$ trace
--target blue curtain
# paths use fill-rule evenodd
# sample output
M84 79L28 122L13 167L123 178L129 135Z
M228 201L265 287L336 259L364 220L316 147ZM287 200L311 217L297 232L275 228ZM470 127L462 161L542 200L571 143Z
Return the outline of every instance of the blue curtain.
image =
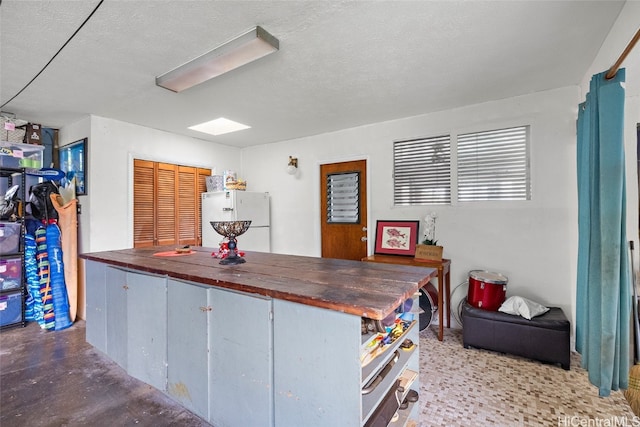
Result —
M623 133L624 117L624 91L625 69L620 69L611 81L604 78L605 72L593 76L585 102L579 105L577 129L578 217L579 238L578 243L576 313L576 349L582 356L582 366L587 369L590 382L599 388L599 396L608 396L612 390L627 388L629 371L629 332L631 304L628 248L625 229L626 223L625 162Z

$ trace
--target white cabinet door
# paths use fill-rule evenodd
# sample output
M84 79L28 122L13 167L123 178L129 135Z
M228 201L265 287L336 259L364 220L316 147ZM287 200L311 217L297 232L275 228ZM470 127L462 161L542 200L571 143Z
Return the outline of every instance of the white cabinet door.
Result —
M168 284L168 305L167 309L168 321L168 373L167 393L187 408L206 420L210 419L209 410L209 347L208 326L210 314L210 306L208 301L211 288L200 285L169 279Z
M210 345L210 378L209 382L211 423L216 426L243 426L262 427L273 426L273 349L272 345L273 333L271 317L272 303L271 299L211 287L209 302L211 306L209 329Z
M130 375L162 391L166 391L167 357L167 323L166 319L167 301L167 276L156 276L131 272L126 272L127 296L127 319L128 329L127 340L127 370Z
M168 283L168 372L167 393L188 408L214 425L227 426L273 426L273 415L272 378L273 374L272 343L271 299L170 279Z
M361 368L359 359L361 336L361 321L360 317L326 309L274 299L274 365L275 427L318 427L335 426L356 427L361 425Z
M106 284L105 273L106 275L106 265L101 263L86 260L85 263L85 273L86 277L85 282L87 287L86 294L86 341L100 351L107 354L107 335Z
M128 352L127 347L128 323L126 271L116 268L108 266L106 269L106 289L107 311L106 315L107 327L107 354L119 365L127 371Z

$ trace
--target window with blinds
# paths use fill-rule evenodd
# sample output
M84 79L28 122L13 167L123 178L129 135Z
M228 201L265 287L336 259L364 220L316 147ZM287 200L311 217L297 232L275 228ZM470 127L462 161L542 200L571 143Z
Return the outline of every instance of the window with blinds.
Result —
M399 141L394 142L394 205L416 205L451 204L451 158L450 135L434 137Z
M531 196L529 157L529 126L519 127L458 135L457 140L457 185L458 201L464 202L471 201L506 200L530 200Z
M359 185L360 181L358 172L331 174L327 175L327 223L358 223L360 214L359 209Z

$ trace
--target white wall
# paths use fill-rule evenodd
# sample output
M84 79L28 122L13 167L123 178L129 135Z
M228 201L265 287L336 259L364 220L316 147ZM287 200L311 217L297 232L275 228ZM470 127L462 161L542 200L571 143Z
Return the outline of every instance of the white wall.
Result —
M508 295L522 295L545 304L561 306L575 326L575 303L577 236L576 134L577 104L583 101L592 74L606 70L614 63L638 29L635 17L640 16L640 2L627 2L617 21L579 87L571 87L421 116L345 130L338 132L244 149L242 153L242 172L252 190L270 192L272 196L272 247L274 252L320 256L319 164L356 159L368 159L369 230L374 230L376 219L421 219L430 211L438 212L437 237L445 247L445 257L452 258L452 287L465 281L469 270L478 268L501 272L509 276ZM395 208L392 199L392 140L437 135L444 133L474 131L523 124L532 125L532 168L533 194L530 202L470 203L443 207ZM640 44L625 60L626 77L625 134L627 186L627 236L638 243L638 193L636 135L636 124L640 122ZM288 176L284 171L289 154L299 158L300 172L295 176ZM369 232L370 254L375 235ZM640 265L636 252L635 266Z
M79 198L82 208L81 222L83 246L83 252L89 252L127 248L133 247L132 192L133 188L132 175L133 158L137 158L193 166L221 169L240 169L240 150L235 148L139 126L119 121L96 116L92 116L78 124L61 130L60 141L61 146L87 136L89 137L88 162L87 196Z
M91 132L91 119L88 115L86 118L65 127L59 130L58 141L58 146L61 147L90 136ZM78 196L78 204L82 213L78 217L78 253L85 252L89 245L89 231L88 214L90 210L90 199L88 195L83 196Z
M444 256L452 259L452 287L467 280L469 269L485 269L503 273L509 277L508 295L521 295L546 304L561 306L569 316L574 312L574 295L571 290L575 277L575 262L577 250L577 206L575 164L575 123L580 92L576 86L431 114L403 119L290 141L242 149L242 172L252 190L270 192L272 197L272 248L274 252L320 256L319 167L322 163L363 158L368 160L369 229L374 230L377 219L423 219L428 212L438 212L436 237L444 247ZM393 207L392 144L394 140L438 135L450 132L476 131L526 124L531 125L532 200L524 202L455 203L451 206ZM299 175L287 176L285 169L289 154L299 158ZM376 232L369 232L370 254Z

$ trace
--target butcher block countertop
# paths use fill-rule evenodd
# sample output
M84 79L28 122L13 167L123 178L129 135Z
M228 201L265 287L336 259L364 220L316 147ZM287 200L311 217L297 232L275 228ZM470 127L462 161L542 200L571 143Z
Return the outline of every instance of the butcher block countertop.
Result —
M301 256L253 252L245 252L246 263L235 265L219 265L219 259L211 256L213 248L192 247L192 253L176 256L158 256L153 254L165 252L175 252L175 246L107 251L81 254L80 258L106 264L208 285L324 308L378 320L383 319L405 300L410 297L438 273L432 268L397 265Z

